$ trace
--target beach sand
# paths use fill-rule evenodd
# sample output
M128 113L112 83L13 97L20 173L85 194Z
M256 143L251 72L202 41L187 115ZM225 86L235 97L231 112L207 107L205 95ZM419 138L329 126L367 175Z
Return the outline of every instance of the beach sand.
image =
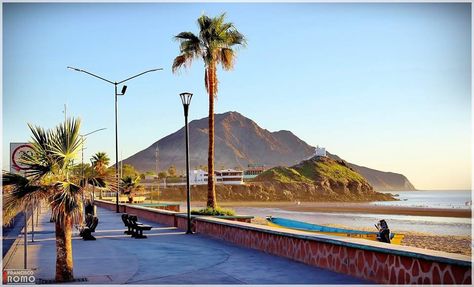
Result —
M402 241L401 245L416 247L425 249L442 251L452 253L462 254L466 255L471 256L472 252L471 247L471 236L440 236L431 234L414 232L404 232L405 236ZM252 221L253 224L267 225L266 218L256 217ZM328 224L324 226L343 228L348 229L355 229L348 226L337 224ZM363 231L374 231L367 229ZM362 228L357 230L363 230Z

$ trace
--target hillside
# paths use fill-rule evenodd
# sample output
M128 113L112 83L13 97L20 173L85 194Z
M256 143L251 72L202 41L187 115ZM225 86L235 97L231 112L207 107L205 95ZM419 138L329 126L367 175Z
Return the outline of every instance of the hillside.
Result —
M263 164L268 167L283 166L290 166L309 158L314 154L314 147L308 144L289 131L284 130L272 132L262 128L253 121L236 112L228 112L215 115L215 159L216 168L246 168L248 164ZM156 169L155 149L159 147L159 165L161 171L174 164L178 170L184 170L185 163L184 152L184 128L159 140L144 150L140 151L123 161L124 163L131 164L143 172ZM346 162L346 164L364 176L376 190L414 190L413 186L406 177L400 174L389 172L384 172ZM190 139L190 163L192 168L207 164L208 132L208 117L191 121L189 125ZM327 154L333 159L343 160L336 155Z
M355 201L378 198L380 200L387 200L392 198L382 193L377 193L365 178L359 173L347 165L344 161L332 159L328 157L314 157L291 167L276 167L266 171L254 179L254 181L264 183L265 186L283 186L288 192L297 192L303 184L308 192L307 198L305 200L318 198L337 198L341 200L355 200Z

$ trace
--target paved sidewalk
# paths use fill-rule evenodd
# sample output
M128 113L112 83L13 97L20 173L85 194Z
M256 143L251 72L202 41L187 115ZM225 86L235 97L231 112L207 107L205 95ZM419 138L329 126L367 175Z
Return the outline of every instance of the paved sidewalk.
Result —
M119 214L98 207L99 224L94 235L97 241L83 241L75 230L73 240L74 274L76 278L87 278L87 284L247 284L371 284L369 282L349 276L306 265L288 259L270 255L262 252L242 247L201 235L187 235L181 230L141 220L139 221L154 226L151 231L146 232L148 239L135 239L122 233L125 229ZM49 213L42 213L40 224L33 243L28 242L28 268L36 268L36 277L45 280L54 279L55 269L55 247L54 224L49 222ZM23 250L21 241L5 268L10 269L23 268Z

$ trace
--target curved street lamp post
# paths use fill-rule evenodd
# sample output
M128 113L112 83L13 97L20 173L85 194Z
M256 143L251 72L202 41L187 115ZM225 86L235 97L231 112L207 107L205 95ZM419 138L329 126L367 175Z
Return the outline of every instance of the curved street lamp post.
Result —
M127 89L126 85L123 86L120 95L118 92L117 87L118 85L147 73L156 71L164 69L161 68L153 69L145 71L136 75L130 77L118 82L114 82L106 79L102 77L81 69L76 68L68 66L67 68L71 69L78 72L82 72L104 81L114 85L115 97L115 155L116 159L115 166L115 174L117 187L116 194L116 212L119 213L119 185L120 187L118 172L118 114L117 116L118 111L118 107L117 96L124 95Z
M84 151L85 147L84 146L85 138L90 135L92 134L106 129L107 128L101 128L99 129L98 129L83 135L79 135L81 136L81 146L82 144L81 153L81 164L82 162L81 171L81 175L84 187L87 184L84 182L85 178L84 163ZM84 197L83 195L82 201L84 202ZM84 211L85 213L85 208Z
M186 234L192 234L191 226L190 205L190 194L189 171L189 138L188 133L189 135L188 122L188 112L191 99L193 95L192 93L185 92L180 94L180 95L184 110L185 124L185 136L186 144L185 142L186 150L186 176L187 198L187 230Z

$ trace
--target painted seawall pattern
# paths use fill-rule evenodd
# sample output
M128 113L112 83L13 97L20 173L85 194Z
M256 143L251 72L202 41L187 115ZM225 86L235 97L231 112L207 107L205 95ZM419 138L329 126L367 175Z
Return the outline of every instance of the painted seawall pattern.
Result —
M282 229L207 217L195 217L193 221L193 228L195 232L275 255L292 259L296 261L369 280L383 284L471 284L471 258L467 256L404 246L398 246L358 239L336 237ZM185 221L182 214L170 211L120 204L120 210L132 213L142 218L182 229ZM96 201L96 205L115 211L115 204L110 202Z

